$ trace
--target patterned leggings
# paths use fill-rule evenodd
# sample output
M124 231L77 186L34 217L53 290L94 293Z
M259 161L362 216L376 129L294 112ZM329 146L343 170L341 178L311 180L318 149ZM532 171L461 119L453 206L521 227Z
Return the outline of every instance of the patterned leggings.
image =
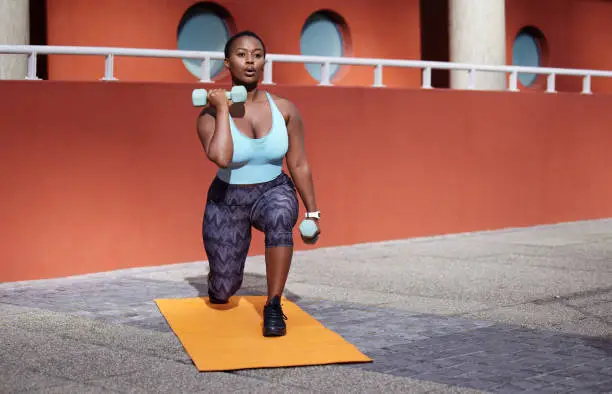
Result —
M284 172L272 181L253 185L238 185L228 184L215 177L208 191L202 231L205 250L209 261L208 292L212 302L226 302L242 286L244 267L251 241L251 226L265 233L265 248L285 246L293 246L293 230L298 218L298 202L295 187L289 176Z

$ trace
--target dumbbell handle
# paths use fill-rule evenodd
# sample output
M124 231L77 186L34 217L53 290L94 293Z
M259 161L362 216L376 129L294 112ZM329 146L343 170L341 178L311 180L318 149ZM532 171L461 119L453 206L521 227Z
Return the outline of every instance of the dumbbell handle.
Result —
M225 94L228 100L231 100L236 103L242 102L246 102L247 94L245 86L234 86L229 92L225 90ZM197 107L201 106L205 106L207 103L207 99L208 93L206 89L195 89L192 93L192 104Z

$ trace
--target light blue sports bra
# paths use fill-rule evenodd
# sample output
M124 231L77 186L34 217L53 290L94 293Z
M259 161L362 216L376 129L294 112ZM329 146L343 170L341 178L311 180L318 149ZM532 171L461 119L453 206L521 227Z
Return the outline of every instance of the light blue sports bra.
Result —
M230 114L229 117L231 134L233 142L233 156L228 168L220 168L217 175L224 182L232 184L253 184L265 182L272 180L281 174L284 157L288 149L288 135L284 117L269 94L266 92L272 115L272 123L270 131L264 137L255 139L248 137L237 128Z

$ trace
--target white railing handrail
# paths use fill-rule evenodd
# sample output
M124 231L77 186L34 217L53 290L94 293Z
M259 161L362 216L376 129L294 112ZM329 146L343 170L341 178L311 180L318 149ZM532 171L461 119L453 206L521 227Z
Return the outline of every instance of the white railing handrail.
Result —
M224 55L223 52L207 52L178 50L156 49L134 48L110 47L65 46L16 45L0 45L0 53L25 54L29 54L33 52L44 55L49 54L72 55L97 55L101 56L110 55L132 57L148 57L171 58L184 58L203 59L207 56L223 59Z
M343 65L368 66L375 67L373 87L383 87L382 72L383 67L415 68L423 70L422 88L431 89L431 73L432 69L468 71L469 77L468 89L474 89L475 83L474 77L476 72L499 72L510 74L509 91L518 91L518 73L525 73L547 75L547 92L555 93L555 79L556 75L577 76L583 78L583 86L582 93L591 94L591 77L598 77L612 78L612 71L583 69L554 68L550 67L532 67L509 65L483 65L434 61L344 57L307 56L301 55L277 54L267 54L263 84L273 84L272 77L272 63L299 63L320 64L322 68L321 80L320 85L331 85L330 76L331 65ZM27 79L38 79L36 75L36 61L38 55L96 55L105 57L105 75L103 80L117 80L114 76L114 56L134 57L196 59L202 60L202 71L201 82L212 82L210 76L210 61L215 60L224 60L224 52L216 52L158 49L106 47L65 46L15 45L0 45L0 54L24 54L29 56Z

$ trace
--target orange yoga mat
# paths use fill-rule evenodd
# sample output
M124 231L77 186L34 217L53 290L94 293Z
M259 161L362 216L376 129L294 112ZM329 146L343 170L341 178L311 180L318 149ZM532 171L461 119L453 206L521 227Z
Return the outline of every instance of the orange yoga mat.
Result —
M231 298L228 304L222 305L209 304L208 298L156 299L156 303L161 312L191 358L199 371L223 371L256 368L286 367L356 362L369 362L373 360L363 354L353 345L344 340L341 336L325 327L295 304L283 298L282 303L284 312L287 317L287 334L282 337L267 338L262 336L263 308L266 300L266 296L237 296Z

